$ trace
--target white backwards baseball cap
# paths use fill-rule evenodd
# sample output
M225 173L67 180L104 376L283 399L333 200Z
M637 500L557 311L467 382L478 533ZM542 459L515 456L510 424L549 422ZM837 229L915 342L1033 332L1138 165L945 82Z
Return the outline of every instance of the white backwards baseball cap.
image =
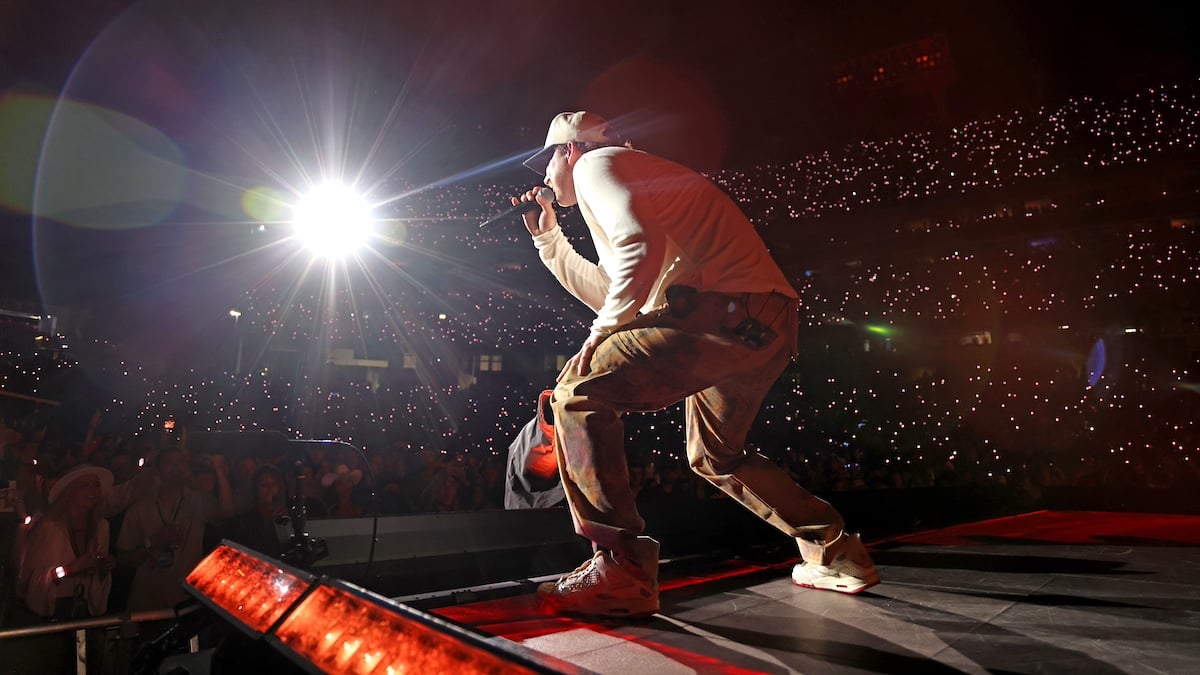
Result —
M550 124L545 143L543 148L523 162L524 166L537 173L543 175L553 154L555 147L573 141L596 143L609 143L615 140L608 135L608 121L596 114L584 111L561 113L555 116Z

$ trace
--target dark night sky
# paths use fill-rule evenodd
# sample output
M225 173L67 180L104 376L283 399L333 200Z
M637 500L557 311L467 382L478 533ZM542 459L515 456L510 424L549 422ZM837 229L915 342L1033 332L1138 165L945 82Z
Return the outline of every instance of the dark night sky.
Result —
M942 92L943 122L967 120L1085 94L1101 96L1197 76L1200 49L1195 20L1184 4L1069 0L1058 2L957 1L867 2L615 0L397 1L214 0L141 3L113 0L0 0L0 86L9 101L28 95L49 101L62 94L100 110L114 111L139 132L135 146L164 154L188 172L187 208L221 214L219 185L298 184L315 160L343 156L348 166L367 162L369 178L419 185L523 153L540 144L548 118L559 111L584 107L621 120L638 145L702 169L782 159L865 136L909 130L930 122L907 106L830 94L831 65L928 36L945 35L953 54L954 78ZM23 140L27 153L8 152L1 167L11 188L0 203L5 264L0 299L29 296L32 290L29 198L16 193L33 180L42 128L20 129L10 108L0 109L0 133ZM121 173L106 163L111 147L60 131L45 144L64 168ZM104 250L103 236L92 232L79 264L93 254L130 257L128 250ZM352 130L357 140L340 148L330 142ZM84 176L83 188L106 183Z

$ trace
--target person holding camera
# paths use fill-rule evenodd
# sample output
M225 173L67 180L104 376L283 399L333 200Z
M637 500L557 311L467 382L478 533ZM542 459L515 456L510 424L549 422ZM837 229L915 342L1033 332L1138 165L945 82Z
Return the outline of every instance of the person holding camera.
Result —
M554 193L535 186L519 198L540 205L523 217L542 261L565 289L596 312L588 337L560 374L552 399L559 470L577 533L593 542L595 556L568 575L539 587L538 594L557 611L608 616L640 616L658 611L658 543L646 536L630 485L621 417L624 412L661 409L682 400L686 409L687 453L692 470L797 541L803 561L793 569L793 580L801 586L855 593L879 581L877 571L858 536L845 533L843 519L832 506L800 487L777 465L745 447L746 435L768 390L796 352L799 297L744 214L728 196L699 173L621 142L605 119L591 112L560 113L552 120L543 149L524 162ZM579 254L560 230L552 198L562 207L577 206L595 244L597 263Z

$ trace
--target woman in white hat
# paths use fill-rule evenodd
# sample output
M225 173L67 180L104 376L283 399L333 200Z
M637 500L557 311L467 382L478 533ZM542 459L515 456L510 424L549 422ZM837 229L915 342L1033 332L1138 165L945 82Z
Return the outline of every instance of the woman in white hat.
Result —
M71 468L54 483L48 494L49 512L36 525L25 540L18 576L18 590L23 591L26 604L30 610L42 616L62 619L104 615L112 583L111 573L116 559L109 554L109 523L99 514L105 493L112 488L113 476L107 469L84 464Z

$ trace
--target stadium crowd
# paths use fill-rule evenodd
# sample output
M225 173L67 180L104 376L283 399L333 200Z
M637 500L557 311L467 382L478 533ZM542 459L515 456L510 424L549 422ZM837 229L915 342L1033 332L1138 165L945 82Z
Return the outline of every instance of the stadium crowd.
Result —
M788 164L724 171L710 176L741 204L780 256L802 298L801 353L768 398L750 441L817 492L1002 484L1033 493L1049 485L1180 488L1200 480L1200 308L1194 299L1200 272L1195 183L1176 179L1175 163L1194 157L1200 134L1200 82L1160 87L1115 102L1079 98L1058 106L812 154ZM286 494L303 491L310 518L501 509L507 445L534 413L534 402L586 333L586 315L548 284L531 248L513 229L475 227L517 190L513 185L451 185L414 192L392 215L405 280L387 288L353 279L330 292L313 280L254 289L242 301L235 336L182 368L150 365L103 338L62 351L9 341L0 355L0 410L0 480L12 481L4 505L19 517L13 577L22 598L41 587L36 614L61 616L170 603L154 573L181 569L218 536L228 536L269 549ZM631 480L645 505L682 504L718 497L687 470L680 409L628 416ZM213 443L189 447L203 433L267 430L293 438L341 440L346 445L306 447L302 458L228 451ZM56 574L96 582L113 575L112 602L83 606L76 594L45 598ZM61 555L32 562L23 543L54 532Z

